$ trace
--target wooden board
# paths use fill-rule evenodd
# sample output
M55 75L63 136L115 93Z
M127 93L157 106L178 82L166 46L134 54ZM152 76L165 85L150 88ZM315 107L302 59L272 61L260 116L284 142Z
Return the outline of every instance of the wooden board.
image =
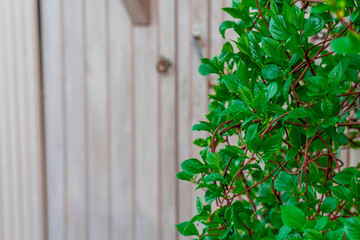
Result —
M156 63L158 59L158 30L156 26L158 5L156 0L151 0L150 3L153 23L147 27L134 27L134 53L135 59L134 63L135 83L135 143L136 147L135 158L135 175L134 180L136 184L135 189L135 240L141 240L143 239L154 240L160 239L159 210L159 163L159 142L160 138L159 133L159 93L159 79L156 70Z
M116 240L120 238L127 239L134 239L134 223L135 219L134 215L135 201L134 195L135 187L134 177L135 155L134 137L135 121L134 69L133 67L135 57L133 56L134 48L133 42L134 36L131 21L127 17L125 8L121 1L110 1L108 6L109 20L109 37L108 42L109 46L108 50L109 68L110 105L111 111L110 126L111 130L110 134L111 148L111 202L111 236L109 239Z
M41 153L43 148L41 123L40 100L39 96L40 76L38 75L40 67L38 45L38 35L36 1L15 0L11 1L7 0L1 2L0 13L0 25L2 30L0 36L0 89L1 98L0 143L1 184L0 199L0 238L7 240L45 239L44 214L45 202L41 180L43 172L42 171L43 157Z

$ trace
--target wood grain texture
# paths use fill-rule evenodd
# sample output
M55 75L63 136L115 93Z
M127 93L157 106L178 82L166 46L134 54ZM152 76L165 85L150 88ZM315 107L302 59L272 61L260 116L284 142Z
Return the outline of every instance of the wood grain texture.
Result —
M63 94L64 90L63 53L63 30L62 13L63 7L60 0L52 0L48 1L42 1L41 11L42 19L42 33L44 72L43 71L44 81L44 95L45 127L47 174L47 185L48 225L49 240L63 240L66 235L65 218L66 211L65 204L65 175L65 167L64 165L66 160L64 127L65 129L64 114L64 98Z
M0 238L7 240L45 239L44 232L44 198L40 180L43 176L40 170L43 159L39 153L43 147L41 138L39 86L40 80L38 73L39 67L38 50L37 46L38 42L37 14L34 1L16 0L12 1L2 0L0 10L0 25L2 30L0 36L0 83L1 93L0 148L1 179L0 204L1 215L0 220Z
M134 118L135 110L134 87L134 58L133 53L134 49L132 24L126 13L126 10L121 1L110 1L108 6L109 20L109 45L108 49L109 67L109 91L111 102L111 117L110 121L111 131L110 135L111 147L111 190L112 194L111 201L111 235L110 239L115 240L122 239L134 239L134 223L135 219L134 214L135 201L134 196L135 187L134 176L135 157L134 134L135 125Z
M136 147L135 160L135 192L135 220L136 232L135 239L138 240L146 239L151 240L156 240L160 239L159 210L159 163L159 143L160 139L159 132L159 78L156 69L156 63L158 59L158 30L156 26L156 19L158 16L158 6L156 0L151 0L150 3L153 23L147 27L134 27L134 51L135 61L134 65L135 81L135 100L136 104L135 109L135 143Z
M176 21L176 4L175 0L158 0L158 14L159 18L158 22L159 34L159 56L169 61L171 65L167 72L160 75L159 83L160 85L159 113L160 149L160 173L159 186L160 190L159 194L160 200L159 206L160 210L159 223L161 228L159 240L176 239L177 233L175 228L177 209L177 185L175 176L177 167L177 152L176 145L177 141L176 137L177 131L177 100L176 83L177 79L176 72L177 67L176 56Z
M63 53L64 65L64 102L66 111L64 118L66 123L64 128L66 153L65 174L66 184L65 188L66 214L65 222L67 231L65 236L67 240L81 240L87 238L86 214L87 210L87 194L86 190L87 182L87 146L85 116L86 111L85 98L86 85L85 82L85 63L84 54L85 48L84 29L85 23L83 22L84 16L84 1L79 1L63 0L63 41L64 49Z
M191 70L193 68L192 64L192 53L194 50L190 40L192 36L191 21L191 12L188 10L191 9L191 0L180 0L178 3L177 27L178 31L177 38L178 58L177 63L178 72L177 70L178 112L178 146L177 144L178 152L178 167L181 162L191 157L192 140L191 131L192 102L191 81L192 77ZM194 191L195 187L192 183L183 181L178 181L178 200L179 202L177 219L178 223L189 220L196 213L194 197L195 195ZM190 239L185 237L178 234L179 239Z
M88 202L89 200L88 219L89 223L88 228L89 233L88 240L109 239L110 219L109 215L111 211L109 201L111 197L109 182L110 177L110 157L109 128L108 93L109 95L108 83L107 34L107 28L108 20L107 7L108 1L85 0L86 28L86 58L87 104L88 140L87 152L88 156Z

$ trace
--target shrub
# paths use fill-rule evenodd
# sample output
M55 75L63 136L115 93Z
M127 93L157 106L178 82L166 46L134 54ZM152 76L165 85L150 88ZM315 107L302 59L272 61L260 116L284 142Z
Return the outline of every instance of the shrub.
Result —
M359 37L359 1L312 0L294 1L233 0L232 7L222 9L239 21L226 21L221 24L220 32L224 38L227 30L232 29L239 37L224 44L221 55L210 59L203 59L199 69L201 75L218 75L218 85L214 87L214 94L210 95L209 114L205 115L207 120L193 126L193 131L207 131L210 137L196 139L193 144L202 147L199 159L189 159L181 163L182 170L176 178L194 183L197 189L205 189L205 195L200 191L196 202L197 216L175 226L182 235L207 240L222 239L360 239L359 200L360 196L359 171L356 167L345 168L340 155L340 149L359 147L359 97L360 42Z

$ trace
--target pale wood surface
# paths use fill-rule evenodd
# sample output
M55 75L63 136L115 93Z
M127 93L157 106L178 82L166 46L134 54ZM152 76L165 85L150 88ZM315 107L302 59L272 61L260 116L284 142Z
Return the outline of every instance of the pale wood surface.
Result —
M180 170L179 162L196 155L199 149L192 146L193 138L204 135L190 133L191 125L202 119L207 110L207 79L196 73L200 60L190 40L194 33L199 32L202 39L202 50L205 56L217 51L222 41L217 29L225 14L212 9L212 13L217 14L217 18L211 19L211 5L217 8L224 5L214 1L196 0L150 0L151 21L149 26L138 26L130 19L125 5L119 0L96 1L84 0L71 4L71 0L52 0L43 2L42 12L44 51L45 112L46 122L49 218L49 239L105 239L169 240L181 238L173 225L189 219L195 212L195 194L193 184L176 181L175 174ZM172 63L167 73L159 74L155 65L162 56Z
M1 180L0 189L0 238L6 240L20 240L45 239L45 208L42 179L42 169L43 161L42 150L43 144L42 139L40 101L39 53L38 48L37 1L33 0L2 0L0 6L0 93L1 97L0 110L0 150Z
M198 157L199 149L191 144L196 137L206 137L204 133L190 132L191 126L203 118L207 111L208 78L200 76L197 71L200 60L190 40L194 34L200 36L202 53L205 57L220 54L223 41L218 30L219 24L229 18L219 9L231 4L226 0L149 0L149 6L139 11L148 10L150 14L129 14L127 6L120 0L45 0L41 1L43 90L40 84L40 73L37 0L0 0L0 203L0 240L117 240L121 239L138 240L163 240L192 239L180 236L173 225L188 220L195 214L195 200L200 191L195 193L193 184L177 181L174 174L180 170L179 163L191 157ZM166 73L158 73L156 66L162 56L172 64ZM357 151L345 151L350 164L354 165L358 160ZM148 26L138 26L130 16L147 17ZM41 100L44 105L44 124L41 117ZM227 38L233 38L235 34L231 30L226 34ZM137 0L132 4L145 4ZM42 139L42 127L46 132Z

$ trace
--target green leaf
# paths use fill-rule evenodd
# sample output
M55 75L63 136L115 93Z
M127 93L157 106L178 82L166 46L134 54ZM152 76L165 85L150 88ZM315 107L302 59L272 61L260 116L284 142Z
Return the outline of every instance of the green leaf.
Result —
M266 139L263 144L262 148L264 153L279 153L281 149L282 143L282 137L281 133L278 133Z
M333 197L327 197L324 201L320 207L320 208L323 213L329 213L336 209L338 203L338 199L337 199Z
M194 224L188 221L187 222L183 222L179 224L175 225L178 231L184 236L199 236L199 233Z
M290 36L290 34L288 30L285 22L283 18L284 17L280 15L276 18L272 18L270 21L269 30L274 39L281 40L287 40Z
M231 75L225 75L222 77L225 83L225 85L229 91L236 93L238 93L239 86L241 82L240 83L240 79L235 75L233 74Z
M226 42L223 46L222 51L222 53L234 53L234 51L233 47L230 42Z
M320 231L324 229L328 221L328 216L325 216L321 217L317 220L315 225L314 228L315 229Z
M267 55L271 57L279 57L279 51L278 53L277 49L279 45L279 42L278 42L272 38L267 37L263 37L262 40L261 46L265 53Z
M268 101L273 97L275 96L278 90L278 86L276 82L273 82L269 84L266 88L267 89L266 96L267 101Z
M353 217L351 218L342 218L342 222L344 223L344 229L347 236L350 240L359 240L360 238L360 218L358 217Z
M278 237L280 240L286 238L289 233L291 232L291 228L286 225L284 225L280 228Z
M203 131L212 132L212 130L208 123L202 122L201 123L193 125L192 130L193 131Z
M304 37L309 37L316 34L317 33L323 28L324 24L324 19L319 16L313 16L315 17L310 17L307 21L305 25L304 33Z
M289 104L289 92L292 78L291 77L290 75L285 82L284 87L283 95L285 100L287 104L288 106Z
M301 108L297 108L291 111L285 118L285 119L296 118L294 119L300 118L304 118L309 116L309 111L308 113L307 109L300 107Z
M221 23L219 28L219 32L220 32L223 38L225 38L225 34L226 30L230 28L234 28L235 24L235 22L231 21L225 21Z
M193 175L188 174L184 172L179 172L176 174L176 178L180 180L187 181L191 181L193 177Z
M203 209L203 205L200 197L198 196L197 195L196 208L199 215L201 213Z
M309 138L313 137L317 131L318 127L319 126L310 126L306 131L306 136Z
M218 173L213 173L211 174L206 176L203 180L205 183L211 183L217 181L227 184L229 183L224 179L222 175Z
M237 92L240 98L245 104L245 105L249 106L254 99L253 95L251 91L248 87L242 86L240 86Z
M336 53L343 54L356 54L360 52L360 36L357 34L351 32L348 37L338 38L332 41L331 43L331 47Z
M290 174L284 171L282 171L278 176L274 182L274 186L276 190L283 192L283 191L287 191L296 190L297 185L293 180Z
M269 64L264 66L261 71L264 78L270 80L278 78L280 75L281 77L281 72L278 66L274 64Z
M330 115L332 112L334 108L334 106L332 102L329 98L325 98L321 103L321 108L322 112L326 115Z
M258 125L260 124L254 124L250 126L249 126L246 132L246 136L245 139L246 141L250 141L250 140L254 139L257 134L258 130Z
M199 66L198 71L200 75L206 76L212 73L214 73L220 75L220 73L219 71L210 59L204 58L201 59L201 64Z
M335 175L334 180L340 184L347 185L345 184L350 184L350 183L352 179L356 174L357 170L354 168L345 168L344 170L340 172Z
M294 206L281 206L281 218L284 224L289 227L293 229L302 230L302 229L306 222L306 218L305 215L302 210Z
M199 160L193 158L183 161L180 165L181 167L184 172L190 175L194 175L196 174L203 173L207 169L203 167L206 166L199 161Z
M350 190L347 188L343 186L336 186L334 187L330 187L331 190L334 196L342 200L347 201L351 201L349 194L350 196Z
M305 234L306 240L318 240L323 239L323 236L321 232L317 230L313 229L305 229Z

